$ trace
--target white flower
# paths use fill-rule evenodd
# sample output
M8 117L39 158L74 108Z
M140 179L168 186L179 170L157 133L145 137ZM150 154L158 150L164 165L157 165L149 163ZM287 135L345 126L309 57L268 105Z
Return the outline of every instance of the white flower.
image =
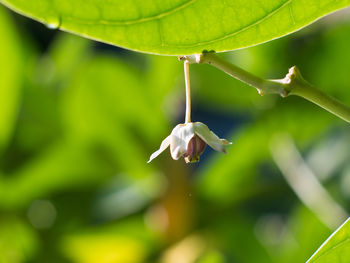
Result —
M163 140L159 149L150 156L148 163L150 162L166 149L170 144L170 149L171 155L174 160L178 160L180 157L184 157L186 163L199 161L199 157L203 152L207 144L212 148L217 151L227 153L223 147L232 143L224 139L221 139L211 131L209 129L206 125L200 122L194 122L196 123L189 122L191 123L179 124L176 126L168 137Z

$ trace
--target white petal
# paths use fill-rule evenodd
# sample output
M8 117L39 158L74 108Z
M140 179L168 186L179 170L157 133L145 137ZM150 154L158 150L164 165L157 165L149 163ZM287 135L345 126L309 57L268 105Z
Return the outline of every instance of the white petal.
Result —
M194 129L196 134L212 148L217 151L223 152L226 153L224 146L231 144L233 144L224 139L221 139L211 131L209 129L206 125L200 122L196 122L195 124L194 122Z
M182 147L178 146L174 148L171 151L171 155L174 160L177 160L183 156L183 155L186 151L184 152Z
M193 123L188 123L184 124L180 124L176 126L173 130L171 134L171 140L170 147L171 155L173 159L177 160L185 154L187 150L187 145L191 138L195 135L194 131L194 127Z
M149 161L147 163L151 162L154 158L155 158L161 153L169 146L171 138L171 135L170 135L163 140L159 149L151 155Z

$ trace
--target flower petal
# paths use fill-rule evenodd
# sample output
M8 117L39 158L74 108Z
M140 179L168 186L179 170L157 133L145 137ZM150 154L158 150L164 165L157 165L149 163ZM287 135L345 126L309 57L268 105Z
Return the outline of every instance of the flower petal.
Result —
M171 155L174 160L177 160L182 157L184 153L183 148L182 148L179 146L175 147L171 150Z
M151 162L154 158L155 158L161 153L169 146L171 139L171 135L170 135L163 140L159 149L151 155L149 161L147 163Z
M206 125L200 122L196 122L195 124L194 122L194 129L196 134L212 148L217 151L223 152L226 153L224 146L231 144L233 144L232 143L224 139L221 139L211 131L209 129Z
M195 134L194 132L194 128L193 123L188 123L184 124L180 124L176 126L173 130L171 134L171 140L170 147L171 155L173 159L177 160L185 154L187 150L187 147L188 143Z

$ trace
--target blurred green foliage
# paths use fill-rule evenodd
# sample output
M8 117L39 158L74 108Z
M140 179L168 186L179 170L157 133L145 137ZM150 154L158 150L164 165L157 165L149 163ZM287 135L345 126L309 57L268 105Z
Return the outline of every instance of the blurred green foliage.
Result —
M350 141L348 125L314 105L299 98L260 97L254 90L207 65L194 65L190 68L193 88L194 120L226 124L209 126L216 134L225 133L232 143L226 156L209 151L199 165L185 165L183 161L172 161L168 152L149 165L145 162L176 123L182 121L184 109L184 89L182 66L176 58L137 54L107 47L66 33L56 33L45 49L40 48L39 42L28 30L28 23L1 7L0 12L0 243L0 262L9 263L36 262L118 263L155 262L195 262L199 263L252 262L305 262L332 231L322 221L317 214L305 207L287 184L271 157L270 146L276 134L287 133L292 137L305 160L315 172L324 186L338 203L349 210L350 186L349 146ZM350 105L350 96L348 75L350 66L349 49L350 21L342 20L339 14L322 20L313 26L289 37L226 55L227 59L260 76L268 78L280 78L293 63L298 65L307 80Z

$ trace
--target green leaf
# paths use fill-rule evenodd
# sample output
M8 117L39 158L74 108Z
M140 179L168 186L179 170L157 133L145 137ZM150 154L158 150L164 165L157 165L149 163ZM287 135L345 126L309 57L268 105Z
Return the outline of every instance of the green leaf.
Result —
M289 34L309 24L322 16L349 5L350 0L341 0L337 1L329 0L312 0L308 1L296 0L278 0L260 1L228 0L224 1L208 0L175 0L171 1L141 0L130 1L114 0L109 1L93 0L88 1L80 0L73 1L67 0L38 0L34 1L20 0L0 0L4 4L20 13L47 24L51 28L57 28L111 44L142 52L173 55L199 53L206 49L219 52L237 49L261 43Z
M0 84L0 148L1 150L5 148L12 134L12 132L16 122L19 103L19 98L22 78L21 61L22 57L19 37L10 18L5 10L0 6L0 34L1 38L0 45L0 67L1 71Z
M348 262L350 255L350 220L348 219L345 223L336 230L321 246L306 263L326 263L330 262L334 263L341 262Z

